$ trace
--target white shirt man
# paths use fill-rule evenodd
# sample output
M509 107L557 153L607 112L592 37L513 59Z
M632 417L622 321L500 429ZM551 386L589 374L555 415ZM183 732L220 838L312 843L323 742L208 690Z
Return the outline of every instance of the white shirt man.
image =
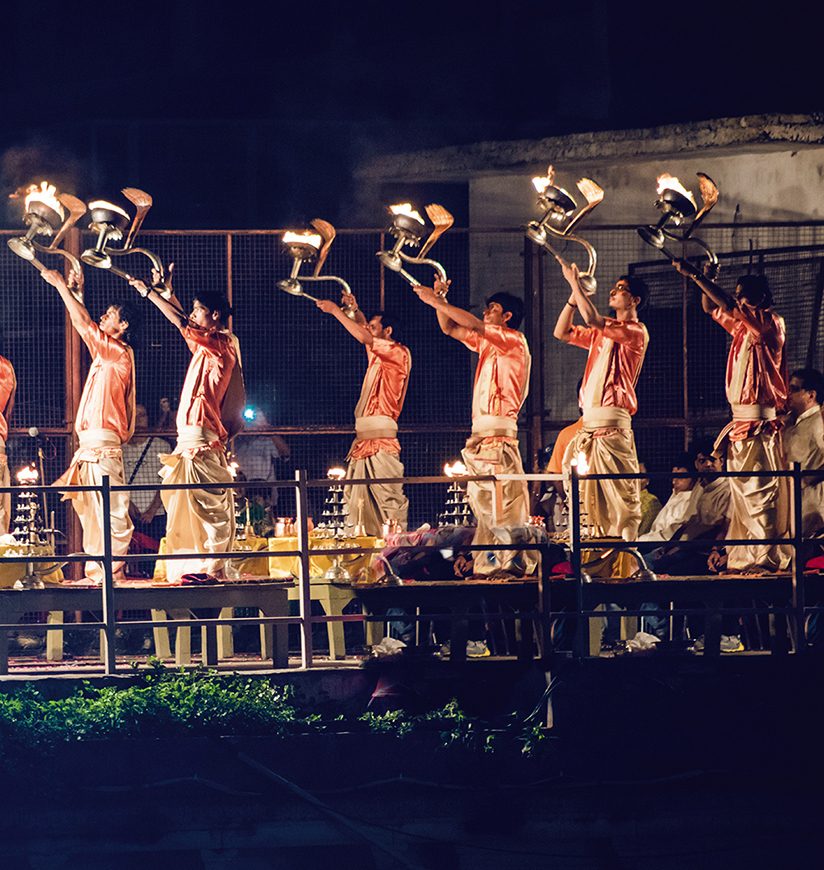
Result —
M784 431L784 444L788 463L798 462L803 470L824 469L824 422L819 397L824 395L824 375L813 369L801 369L792 373L789 385L789 403L791 411L791 421ZM805 536L814 535L824 527L824 481L813 477L805 477L802 483L802 529Z

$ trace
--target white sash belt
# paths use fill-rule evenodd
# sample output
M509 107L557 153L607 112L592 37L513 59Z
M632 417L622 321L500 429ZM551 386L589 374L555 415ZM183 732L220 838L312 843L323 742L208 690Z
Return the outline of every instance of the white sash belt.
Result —
M585 408L583 412L583 425L586 430L593 430L603 428L631 429L631 414L624 408L608 406L604 407Z
M374 415L365 417L357 417L355 420L356 440L364 440L384 438L397 438L398 426L396 421L390 417L385 415Z
M177 448L190 449L194 449L210 445L219 440L219 436L211 430L203 427L186 425L178 427L178 433Z
M88 429L78 432L79 446L82 449L108 447L121 447L121 442L120 437L113 431L106 429Z
M731 406L733 419L743 421L768 420L772 420L776 418L776 411L774 407L758 405L752 405L732 404Z
M472 435L478 437L517 437L517 422L509 417L490 415L479 415L472 420Z

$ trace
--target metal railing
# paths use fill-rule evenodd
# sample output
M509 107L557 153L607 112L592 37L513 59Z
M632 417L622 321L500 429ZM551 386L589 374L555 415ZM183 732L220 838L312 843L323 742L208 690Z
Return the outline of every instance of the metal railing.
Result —
M0 563L71 563L98 561L105 567L100 592L101 620L71 624L55 623L36 626L46 632L68 628L101 631L102 670L109 675L118 671L115 643L117 626L156 629L201 626L299 626L300 635L300 668L308 669L316 665L312 631L315 624L386 621L387 616L361 613L316 615L311 612L311 555L353 556L382 554L384 548L350 546L312 547L309 530L309 490L334 485L337 481L311 479L304 471L297 471L293 481L277 481L265 486L291 489L295 491L297 547L293 550L255 551L235 549L223 552L139 553L117 556L118 561L191 559L199 557L241 559L263 555L298 559L298 616L205 617L157 620L118 620L115 601L110 509L112 492L157 491L153 485L113 485L105 475L100 486L60 486L59 492L100 492L102 505L104 549L102 554L37 555L1 556ZM587 656L587 627L591 618L604 619L606 612L585 608L586 588L591 581L583 567L583 550L636 550L639 542L583 537L581 526L580 481L681 477L696 480L702 476L696 472L648 472L633 474L579 474L575 464L568 475L537 474L467 477L462 481L522 480L532 482L568 481L570 509L569 548L572 576L563 580L550 581L549 551L556 541L496 544L459 544L460 551L531 551L541 555L536 581L539 590L540 612L484 613L483 619L506 621L532 618L539 627L543 654L551 652L551 624L558 619L574 619L577 627L574 653L579 659ZM756 539L713 538L712 543L717 546L782 545L793 547L790 606L713 608L713 614L766 612L792 618L795 653L806 650L805 617L824 608L807 605L804 566L799 554L805 540L800 522L803 479L822 476L820 470L803 470L797 462L788 471L716 472L714 478L774 477L792 480L791 534L787 537ZM400 483L404 485L449 484L454 477L429 477L346 480L346 485ZM622 609L621 616L642 617L658 614L668 617L707 615L706 608L672 608L666 609ZM575 585L575 608L557 611L551 607L551 587L557 582ZM479 613L447 613L407 614L405 621L479 619ZM679 547L707 546L708 538L675 541ZM392 549L410 551L432 551L431 545L396 545ZM219 488L234 489L249 488L249 481L221 482ZM202 483L168 485L168 489L204 490ZM31 492L55 492L55 486L25 486ZM21 628L18 623L1 623L0 633ZM2 487L0 492L19 492L22 487ZM0 594L15 595L15 590L3 590ZM260 667L271 667L270 663L262 662Z

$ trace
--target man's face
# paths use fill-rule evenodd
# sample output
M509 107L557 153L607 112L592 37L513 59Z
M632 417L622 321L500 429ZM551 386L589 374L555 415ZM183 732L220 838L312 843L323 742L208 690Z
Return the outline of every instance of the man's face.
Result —
M135 431L144 431L149 429L149 423L148 414L145 407L143 405L137 404L135 407Z
M192 311L189 319L197 326L203 328L209 328L217 325L217 321L208 307L205 306L196 298L193 303Z
M764 302L763 295L753 292L747 293L740 284L737 284L734 293L736 300L753 308L759 307Z
M381 316L374 316L367 322L367 328L374 338L383 339L388 339L390 336L392 331L391 327L384 328Z
M720 459L711 454L706 454L700 451L695 460L695 466L697 471L703 475L718 473L722 470L722 464Z
M619 279L611 289L609 295L609 305L614 311L628 310L636 304L636 298L632 296L628 282L624 279Z
M504 325L509 318L509 312L505 312L501 304L496 301L487 303L483 313L483 321L492 325Z
M679 493L689 491L694 483L691 478L672 478L672 489L673 493ZM686 473L690 470L685 467L677 466L673 466L672 471L674 473Z
M645 490L649 484L649 478L642 478L639 480L640 488ZM639 473L646 473L647 469L644 463L638 463Z
M99 324L101 331L105 334L115 338L120 338L126 331L128 327L128 322L121 320L119 307L112 305L100 317Z
M789 403L792 410L796 413L802 413L814 405L817 401L815 391L810 391L805 389L800 379L794 376L790 378L789 389Z

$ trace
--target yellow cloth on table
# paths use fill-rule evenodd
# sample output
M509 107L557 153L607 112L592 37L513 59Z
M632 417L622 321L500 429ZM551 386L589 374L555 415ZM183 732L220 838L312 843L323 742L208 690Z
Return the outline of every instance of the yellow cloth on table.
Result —
M228 560L230 575L233 570L241 575L245 574L254 576L269 577L267 556L256 557L240 558ZM253 552L267 551L267 539L254 536L247 536L246 540L235 540L233 548L237 550L249 550ZM167 582L166 560L158 558L154 565L153 580L161 582ZM165 537L160 540L158 556L167 553Z
M345 537L339 541L310 534L310 576L314 579L320 578L333 564L333 557L323 555L323 549L327 549L350 546L355 547L371 548L382 545L382 541L372 536ZM269 556L269 574L273 577L298 577L300 570L300 559L296 556ZM372 566L374 559L374 553L348 556L344 555L341 563L353 579L364 571L372 579ZM273 552L294 550L298 549L297 537L268 538L269 550Z
M600 579L617 578L628 578L640 567L634 556L626 551L582 549L581 554L582 570L588 573L591 577Z
M12 588L17 580L22 578L26 573L27 568L26 563L0 563L0 588ZM18 544L0 544L0 556L20 556L29 554L38 556L53 555L53 551L47 546L34 547ZM59 583L64 579L62 568L57 567L45 574L39 574L39 571L52 567L47 563L33 563L39 575L44 582Z

